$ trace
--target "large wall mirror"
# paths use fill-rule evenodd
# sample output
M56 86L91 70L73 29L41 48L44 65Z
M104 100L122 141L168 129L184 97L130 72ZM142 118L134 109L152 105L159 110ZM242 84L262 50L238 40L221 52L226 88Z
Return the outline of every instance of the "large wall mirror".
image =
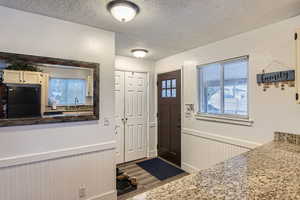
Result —
M78 121L95 120L99 120L99 64L94 63L35 56L0 52L0 126L7 126L24 125Z

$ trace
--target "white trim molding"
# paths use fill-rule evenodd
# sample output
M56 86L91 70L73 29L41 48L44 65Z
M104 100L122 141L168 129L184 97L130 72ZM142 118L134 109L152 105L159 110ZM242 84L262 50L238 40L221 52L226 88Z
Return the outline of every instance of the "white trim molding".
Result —
M86 200L116 200L117 198L116 191L112 190L114 191L110 191L100 195L92 197Z
M17 165L22 165L32 163L61 158L77 155L89 153L102 151L113 150L116 148L116 142L114 141L110 141L108 142L100 143L96 144L83 146L68 148L52 151L37 153L21 155L20 156L8 157L0 159L0 168L16 166Z
M254 122L254 121L249 119L229 117L223 116L213 115L209 115L197 113L196 115L195 113L195 118L198 120L202 120L206 121L215 122L223 123L235 125L248 126L252 126Z
M152 128L158 127L157 126L157 122L149 122L149 127Z
M210 133L205 132L193 129L183 128L182 131L183 134L187 134L192 135L198 137L206 138L212 140L218 141L219 142L237 146L249 149L253 149L257 147L262 145L262 144L250 141L240 139L229 137L224 136Z
M155 149L151 150L150 149L149 155L150 159L152 157L157 157L158 153L157 155L157 150Z
M200 171L201 170L187 163L183 162L182 161L181 167L183 170L187 172L193 174L191 173L196 173Z

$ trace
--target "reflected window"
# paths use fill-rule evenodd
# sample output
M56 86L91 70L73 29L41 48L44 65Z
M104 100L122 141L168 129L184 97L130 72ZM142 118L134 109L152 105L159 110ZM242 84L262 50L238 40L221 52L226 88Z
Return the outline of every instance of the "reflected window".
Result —
M82 105L86 103L86 80L82 79L76 79L54 78L50 78L49 83L48 99L49 105L55 104L58 105L66 106L71 105Z

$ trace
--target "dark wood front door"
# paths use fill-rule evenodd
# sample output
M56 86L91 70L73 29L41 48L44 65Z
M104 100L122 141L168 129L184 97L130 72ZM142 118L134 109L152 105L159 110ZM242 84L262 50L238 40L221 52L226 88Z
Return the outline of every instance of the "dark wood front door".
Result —
M181 166L181 70L162 74L158 75L158 131L158 156L159 156L177 165Z

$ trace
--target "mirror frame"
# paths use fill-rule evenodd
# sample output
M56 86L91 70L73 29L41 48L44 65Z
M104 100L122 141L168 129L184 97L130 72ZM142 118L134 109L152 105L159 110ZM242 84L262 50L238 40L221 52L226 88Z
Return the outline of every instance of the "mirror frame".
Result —
M6 60L4 61L14 60L18 60L26 62L32 64L38 63L39 64L65 65L67 66L84 68L93 69L93 102L94 114L85 116L56 116L47 118L37 117L24 118L8 119L0 119L0 127L17 126L26 125L45 124L54 123L75 122L84 121L99 120L99 72L100 64L98 63L80 61L64 59L47 57L29 55L19 54L14 53L0 52L0 60Z

